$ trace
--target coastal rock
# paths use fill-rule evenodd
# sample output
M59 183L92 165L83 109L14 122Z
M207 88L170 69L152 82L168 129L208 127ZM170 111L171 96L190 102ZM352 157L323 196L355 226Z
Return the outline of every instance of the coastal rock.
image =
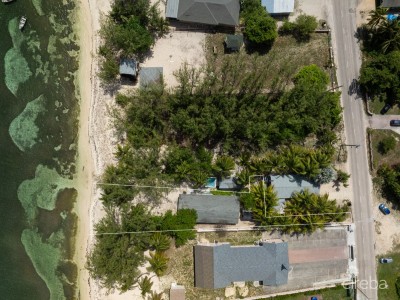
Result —
M225 288L225 296L226 298L233 299L236 295L236 288L233 286L229 286Z

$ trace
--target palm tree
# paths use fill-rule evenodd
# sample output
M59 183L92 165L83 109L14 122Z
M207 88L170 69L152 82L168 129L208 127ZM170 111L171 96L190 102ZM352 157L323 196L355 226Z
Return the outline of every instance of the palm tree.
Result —
M249 179L251 175L250 171L246 168L245 168L238 174L237 174L236 178L236 182L239 186L243 187L247 185L249 181Z
M336 222L340 222L345 220L348 209L347 205L341 206L337 205L336 200L329 200L328 194L323 195L321 196L310 192L307 190L294 194L290 200L286 201L285 210L285 215L291 218L292 224L301 224L287 227L287 231L301 233L309 233L314 231L318 228L323 228L326 223L334 221Z
M152 248L156 251L161 252L168 250L170 247L171 239L167 236L159 232L156 233L155 232L151 238L150 243L150 244Z
M380 7L375 10L372 10L369 15L368 26L373 29L379 28L381 24L387 22L386 14L388 10L389 9L385 8Z
M261 181L251 186L250 193L254 196L255 207L253 210L253 217L256 222L263 224L270 224L271 221L270 218L265 218L272 215L276 212L274 208L278 204L278 200L277 195L272 186L266 186L264 182Z
M139 287L141 291L141 295L144 296L148 293L150 293L153 283L149 277L148 276L144 276L138 283Z
M223 155L218 157L213 166L213 169L216 176L220 179L230 176L232 171L235 169L235 163L233 159L231 157Z
M391 50L399 50L400 48L400 29L398 25L396 27L398 28L394 29L388 29L384 32L387 34L387 38L385 40L382 44L381 48L382 48L383 53L387 53ZM394 24L398 24L398 22L396 21L392 23ZM391 27L395 27L389 25L388 28Z
M205 172L201 170L192 170L189 174L189 178L192 183L193 183L193 187L196 189L203 187L206 183L208 177L208 173Z
M320 168L326 168L331 165L332 161L331 160L331 156L327 153L320 149L313 151L313 157L317 163L318 163Z
M319 173L320 175L320 166L313 155L312 154L307 155L307 157L303 158L301 162L302 164L302 171L303 171L302 175L304 175L308 178L313 180Z
M153 291L152 291L148 299L149 300L162 300L163 293L157 293Z
M150 258L148 258L149 264L150 262L150 266L148 269L149 271L153 271L158 277L162 276L167 269L167 264L169 260L169 259L164 253L155 251L157 252L154 253L150 252Z

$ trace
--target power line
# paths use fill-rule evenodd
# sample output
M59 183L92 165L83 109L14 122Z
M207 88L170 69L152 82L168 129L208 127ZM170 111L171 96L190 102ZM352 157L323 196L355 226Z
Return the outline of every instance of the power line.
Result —
M328 223L309 223L307 224L291 224L271 225L257 226L247 227L225 228L220 228L204 229L200 228L196 229L195 228L191 229L186 229L164 230L160 230L138 231L132 231L112 232L96 233L95 236L108 235L113 235L134 234L158 233L169 232L174 232L195 231L198 233L203 233L208 231L206 230L219 231L231 231L235 232L240 231L257 231L274 227L274 228L294 226L298 226L321 225L325 225ZM348 223L343 223L344 225ZM343 224L339 223L337 224Z

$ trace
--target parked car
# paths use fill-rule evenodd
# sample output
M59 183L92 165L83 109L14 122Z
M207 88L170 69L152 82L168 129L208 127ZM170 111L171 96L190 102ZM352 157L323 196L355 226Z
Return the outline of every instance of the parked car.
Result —
M381 258L379 259L380 263L385 264L394 262L393 261L393 259L389 257L387 258Z
M381 109L380 114L381 114L383 115L387 113L391 108L392 107L391 104L387 104Z
M390 212L389 208L384 205L385 204L381 204L380 203L379 208L384 215L386 215L390 214Z
M396 119L398 120L391 120L390 122L390 126L400 126L400 120Z

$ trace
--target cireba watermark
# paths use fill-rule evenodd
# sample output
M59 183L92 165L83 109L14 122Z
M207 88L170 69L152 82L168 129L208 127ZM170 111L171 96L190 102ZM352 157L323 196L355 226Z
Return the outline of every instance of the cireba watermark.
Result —
M355 282L358 288L363 289L387 289L390 287L389 286L386 280L379 280L369 279L358 280L358 278L356 282ZM352 284L348 285L342 283L342 286L346 289L351 289L353 285Z

